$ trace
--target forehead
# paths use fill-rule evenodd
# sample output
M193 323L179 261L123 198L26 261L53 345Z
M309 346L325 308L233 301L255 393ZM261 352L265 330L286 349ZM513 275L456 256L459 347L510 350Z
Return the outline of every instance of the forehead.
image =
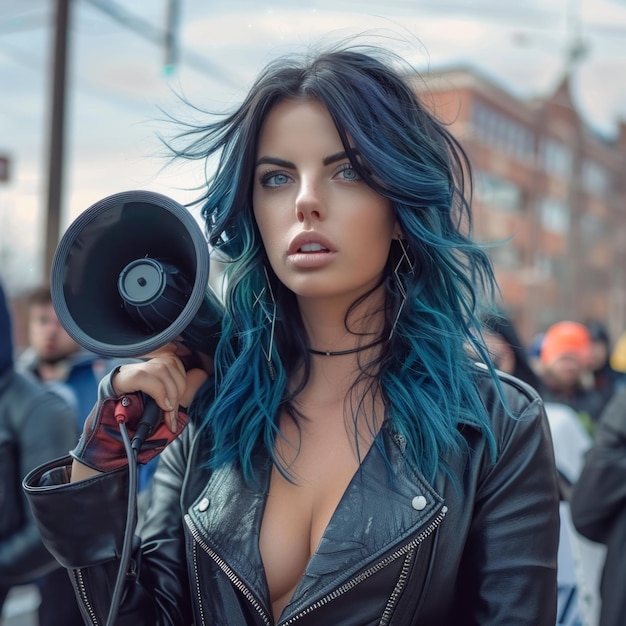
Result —
M302 147L303 143L309 149L329 143L341 146L341 140L332 118L324 104L314 99L288 99L277 103L267 115L261 127L258 143L258 153L262 152L268 148L281 146Z

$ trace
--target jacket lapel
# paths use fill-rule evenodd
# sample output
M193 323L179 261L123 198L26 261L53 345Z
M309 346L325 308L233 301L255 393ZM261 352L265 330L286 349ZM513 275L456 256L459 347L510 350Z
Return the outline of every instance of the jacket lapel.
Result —
M384 428L380 433L349 485L331 519L296 591L284 614L297 612L340 586L356 574L413 539L435 518L442 508L442 499L421 474L406 464L401 444ZM215 471L206 487L190 509L191 516L205 536L207 543L227 564L252 593L267 607L269 595L259 548L259 534L269 483L271 466L267 459L259 457L257 465L257 482L251 486L246 484L239 469L230 467ZM385 448L395 472L392 480L380 449L381 444Z
M201 531L207 544L219 557L225 561L239 579L258 599L263 605L268 606L269 595L259 548L259 537L262 518L268 491L271 465L267 460L260 459L255 465L256 472L256 483L250 485L245 482L241 470L237 467L224 467L214 471L205 488L189 510L191 518Z
M442 499L427 482L422 475L406 463L401 447L387 430L383 429L347 488L324 533L317 549L309 563L304 576L285 612L296 612L340 587L354 576L415 538L434 519L441 509ZM390 478L388 469L380 449L383 444L394 469L394 478Z

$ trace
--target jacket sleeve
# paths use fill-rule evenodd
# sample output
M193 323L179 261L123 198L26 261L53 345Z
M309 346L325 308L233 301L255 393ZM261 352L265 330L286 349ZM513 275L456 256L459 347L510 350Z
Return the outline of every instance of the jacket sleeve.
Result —
M596 428L592 446L586 455L583 469L573 490L571 500L571 511L573 523L578 531L590 540L602 543L607 542L614 523L626 506L626 388L620 388L607 405Z
M466 607L458 623L486 626L555 626L557 610L557 556L560 526L558 485L552 441L543 405L537 395L524 390L515 394L506 383L510 415L501 409L494 409L493 429L496 440L496 456L493 460L486 450L482 468L476 478L476 496L473 505L472 520L463 557L461 583L461 607ZM493 398L493 406L500 404Z
M15 429L19 466L19 481L31 470L41 464L64 455L76 444L77 432L75 416L70 407L52 391L44 391L30 382L16 377L23 383L22 400L28 403ZM10 535L0 539L0 579L6 584L17 584L30 581L58 566L43 544L36 524L23 492L19 488L19 483L16 486L22 498L23 523L20 528Z
M25 478L24 487L46 546L59 562L69 570L86 623L103 625L107 621L122 554L128 504L128 467L70 484L71 457L66 457L38 468ZM134 535L131 560L126 575L125 589L115 626L172 626L192 623L187 577L180 499L185 464L182 453L185 432L163 452L153 479L152 511L142 533L143 540Z

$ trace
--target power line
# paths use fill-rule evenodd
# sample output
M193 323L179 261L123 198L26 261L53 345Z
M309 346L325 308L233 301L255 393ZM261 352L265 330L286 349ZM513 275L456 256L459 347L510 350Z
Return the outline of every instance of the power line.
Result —
M118 4L110 0L84 0L106 14L121 25L154 44L166 50L171 43L172 34L167 30L156 27L146 20L125 10ZM214 80L234 88L240 87L232 78L232 73L227 72L206 58L191 51L180 49L179 58L190 67L205 74Z

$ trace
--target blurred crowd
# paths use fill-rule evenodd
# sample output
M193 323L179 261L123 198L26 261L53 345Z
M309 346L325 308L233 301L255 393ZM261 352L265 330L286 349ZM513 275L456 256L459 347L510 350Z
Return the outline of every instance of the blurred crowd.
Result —
M626 332L613 341L603 320L561 320L537 335L525 346L511 321L504 313L486 316L484 336L495 366L534 387L545 404L547 418L551 428L561 493L561 533L559 553L559 624L591 626L618 626L626 623L626 446Z
M626 486L626 334L613 340L602 320L560 320L524 344L513 323L503 312L485 316L483 333L494 367L536 390L543 401L551 429L561 489L561 543L559 551L559 624L580 624L584 626L614 626L622 623L626 614ZM43 547L20 488L20 477L37 465L66 454L76 440L95 401L100 378L119 363L84 351L64 330L55 313L48 286L33 290L28 301L28 345L14 354L10 308L0 284L0 471L12 486L0 488L0 608L12 587L28 584L38 589L38 625L76 625L83 624L66 573L51 559ZM148 494L152 467L143 468L140 494Z
M28 340L27 346L14 346L12 311L0 283L0 616L10 590L25 586L32 588L37 605L37 626L82 626L83 622L67 572L50 555L43 545L21 488L21 480L34 467L66 455L76 444L86 419L95 403L100 379L115 367L125 361L105 358L85 350L70 336L61 324L54 308L50 289L47 285L35 288L27 294L26 321ZM140 507L146 507L150 478L155 467L153 463L140 468Z

